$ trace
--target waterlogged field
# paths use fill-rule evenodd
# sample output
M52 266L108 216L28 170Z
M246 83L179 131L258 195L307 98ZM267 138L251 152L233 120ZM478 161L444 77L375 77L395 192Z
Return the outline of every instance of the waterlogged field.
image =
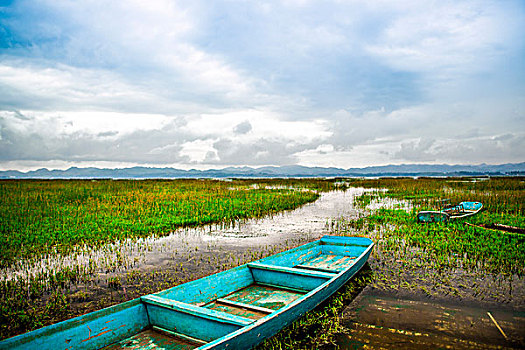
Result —
M231 225L244 218L265 216L272 213L292 209L317 199L320 192L336 188L331 181L317 180L300 181L280 180L243 181L187 180L164 181L160 180L126 181L99 180L43 181L0 181L0 269L0 337L4 338L70 317L126 300L258 258L263 252L244 252L240 254L218 250L211 245L206 245L197 257L195 249L182 234L177 243L163 246L180 265L169 267L170 273L161 268L146 271L133 269L142 256L152 249L147 239L157 239L181 227L191 227L208 223ZM124 253L128 246L133 246L133 254ZM263 254L270 254L276 247L268 247ZM194 270L199 265L206 265L206 269Z
M0 315L1 337L10 336L61 320L128 300L288 249L327 234L369 236L376 244L368 264L352 281L319 307L259 346L258 349L340 349L396 347L403 344L413 348L443 347L468 348L525 348L525 235L479 227L483 224L502 224L524 228L525 178L487 178L405 179L363 180L251 180L230 182L189 180L171 181L8 181L0 183L2 202L2 234L9 237L2 246L2 272L0 288ZM451 202L482 201L486 209L476 216L452 223L418 224L415 218L419 210L439 209L447 197ZM215 234L211 227L205 236L190 229L165 236L177 227L198 225L216 221L222 239L207 240ZM267 215L315 200L320 194L322 199L292 212L282 220ZM288 234L279 220L301 223L299 231ZM238 219L262 216L267 217L246 227ZM506 334L505 339L486 314L490 310ZM324 216L309 222L320 211L331 215L324 224ZM272 232L270 240L253 226ZM433 307L447 311L440 315L433 314ZM348 207L346 211L332 210L336 206ZM431 320L423 323L423 313ZM415 305L421 308L407 313ZM342 189L347 192L325 192ZM152 255L162 257L151 261Z
M332 231L336 235L362 235L373 239L376 244L369 262L369 269L364 270L340 292L313 312L261 345L258 349L276 349L339 348L343 349L374 348L395 348L402 346L409 348L447 347L475 349L484 348L524 348L525 341L525 235L478 227L482 224L502 224L525 228L525 178L457 179L405 179L349 180L350 185L371 189L355 200L363 210L359 218L343 218L335 222ZM486 209L477 215L456 222L424 224L415 221L418 210L439 210L446 197L453 203L464 201L481 201ZM491 312L506 334L501 334L486 312ZM361 293L358 301L354 300L357 291Z
M0 244L2 248L0 255L1 266L5 266L17 259L53 251L61 253L68 252L73 247L86 244L95 245L132 237L142 237L170 232L177 227L190 226L213 222L229 222L248 217L260 217L270 213L294 208L300 205L317 199L318 195L315 191L298 191L290 189L292 181L267 182L255 184L248 181L229 182L208 180L189 180L167 181L146 180L142 181L4 181L0 182L0 196L2 200L0 208ZM321 181L310 181L307 186L311 189L330 188L331 184Z

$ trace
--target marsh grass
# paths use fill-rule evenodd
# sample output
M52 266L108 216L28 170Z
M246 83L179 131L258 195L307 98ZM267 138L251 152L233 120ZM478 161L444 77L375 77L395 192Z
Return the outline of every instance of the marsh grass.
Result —
M524 215L525 185L522 177L511 178L459 179L388 179L355 181L359 186L383 189L366 195L378 198L390 197L410 202L413 207L409 210L389 209L374 210L370 215L354 221L339 223L340 232L363 232L363 228L368 229L368 234L376 243L371 262L375 272L374 287L388 292L424 296L436 299L444 298L458 301L494 303L512 308L525 308L524 282L525 272L525 236L465 225L466 221L473 223L494 223L525 227ZM419 210L440 209L443 198L449 198L452 203L464 201L482 201L485 209L478 215L461 220L444 223L421 224L416 221L416 215ZM359 200L364 209L372 199Z
M30 180L0 181L0 246L0 267L7 266L16 260L48 253L69 253L76 247L84 245L94 246L128 238L167 234L179 227L192 226L218 222L233 222L242 218L261 217L271 213L295 208L318 198L317 191L334 188L328 181L314 180L302 183L301 188L306 190L296 190L297 180L266 180L258 182L242 180L228 182L215 180L117 180L101 180L97 181L79 180L56 180L44 181Z
M484 206L484 212L498 215L499 219L504 221L509 220L522 227L525 222L525 181L523 177L499 177L495 178L420 178L416 179L408 178L390 178L363 180L351 180L350 185L367 188L384 189L385 191L376 192L374 196L395 198L409 201L420 210L432 210L440 209L443 200L449 199L451 203L458 203L462 201L481 201ZM479 215L473 218L480 218Z
M203 252L192 251L181 237L181 245L173 252L174 258L180 265L141 271L134 270L134 266L151 247L147 241L148 237L161 237L181 227L190 227L210 223L233 225L239 220L266 215L295 208L318 198L320 191L334 190L335 186L332 181L313 179L302 181L292 179L219 181L215 180L47 180L0 181L0 269L0 338L5 338L111 305L232 267L275 251L273 246L261 251L235 257L224 251L217 252L210 247L202 247ZM123 246L138 239L145 239L134 256L129 256L121 253ZM90 255L96 251L97 257Z
M338 293L320 306L262 344L258 349L293 349L338 348L337 335L345 331L340 315L356 295L345 291L352 290L360 291L366 286L378 292L416 299L445 300L463 303L480 303L521 310L525 310L525 236L464 225L465 220L447 223L421 224L416 221L416 215L419 210L440 209L444 199L449 198L452 203L463 201L482 201L486 209L476 216L468 218L469 223L497 223L524 227L525 184L524 177L483 179L459 178L438 179L428 178L417 179L407 178L361 180L353 179L347 181L351 186L371 189L355 199L355 203L363 209L361 215L356 219L340 218L333 223L331 233L344 236L363 235L373 239L375 244L369 263L372 270L365 279L356 278L348 283L342 292L347 298ZM393 198L392 205L373 209L374 203Z

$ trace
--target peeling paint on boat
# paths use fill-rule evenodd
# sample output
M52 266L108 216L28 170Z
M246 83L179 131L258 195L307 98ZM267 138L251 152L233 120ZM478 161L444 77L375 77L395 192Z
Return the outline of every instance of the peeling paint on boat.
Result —
M331 295L360 270L369 257L374 242L364 237L345 237L325 236L320 240L210 276L174 287L166 290L50 326L0 342L0 349L115 349L153 349L157 348L174 349L247 349L256 345L316 306Z

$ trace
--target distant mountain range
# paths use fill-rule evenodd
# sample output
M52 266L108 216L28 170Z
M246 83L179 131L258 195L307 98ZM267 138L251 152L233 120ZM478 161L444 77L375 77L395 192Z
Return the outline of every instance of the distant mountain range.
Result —
M525 162L512 164L490 165L485 164L475 165L452 165L440 164L436 165L416 164L391 165L349 169L299 166L262 167L258 168L244 167L230 167L222 169L196 170L185 170L170 168L135 167L118 169L98 168L82 168L72 167L66 170L49 170L45 168L33 171L23 172L12 170L0 171L0 179L76 179L109 178L115 179L146 178L246 178L293 177L377 177L410 176L500 176L525 175Z

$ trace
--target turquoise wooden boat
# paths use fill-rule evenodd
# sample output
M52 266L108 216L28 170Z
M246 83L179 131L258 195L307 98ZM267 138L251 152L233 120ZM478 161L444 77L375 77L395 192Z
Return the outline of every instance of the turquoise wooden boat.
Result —
M348 237L326 236L320 240L216 274L162 291L20 335L0 342L0 349L68 349L249 349L282 329L329 297L361 269L370 255L373 243L370 239L362 237Z
M420 211L417 215L417 220L420 222L448 222L446 221L469 217L474 215L481 211L484 205L480 202L463 201L456 205L447 207L440 211Z
M417 215L417 219L418 221L423 223L436 222L444 222L448 221L448 217L449 217L447 213L440 211L419 211Z

